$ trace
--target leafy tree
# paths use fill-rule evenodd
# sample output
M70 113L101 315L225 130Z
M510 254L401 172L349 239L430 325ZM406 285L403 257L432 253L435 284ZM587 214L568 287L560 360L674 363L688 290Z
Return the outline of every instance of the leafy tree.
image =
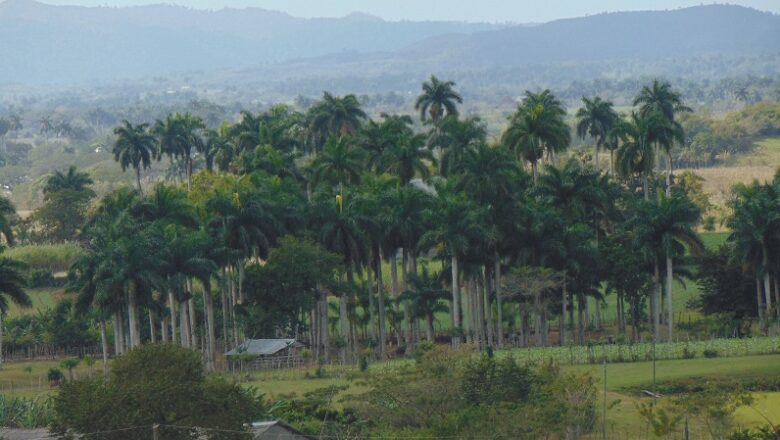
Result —
M253 390L217 377L206 377L199 352L168 344L139 347L113 360L110 380L81 379L66 382L54 400L55 419L51 429L59 435L77 435L85 433L100 439L138 440L149 438L152 425L161 425L159 435L161 439L198 439L196 427L216 430L215 438L242 438L245 425L265 414L265 408L261 397Z

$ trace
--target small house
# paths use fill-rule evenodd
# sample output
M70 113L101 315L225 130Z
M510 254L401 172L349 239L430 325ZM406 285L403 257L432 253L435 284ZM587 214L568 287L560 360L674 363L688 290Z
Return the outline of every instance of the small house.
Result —
M238 366L241 369L250 369L255 370L262 369L289 368L303 365L303 360L301 351L306 345L294 339L250 339L245 341L235 348L229 351L225 354L232 367Z
M290 426L278 421L269 421L265 422L256 422L251 425L251 430L254 440L314 440L315 437L304 434L291 427Z

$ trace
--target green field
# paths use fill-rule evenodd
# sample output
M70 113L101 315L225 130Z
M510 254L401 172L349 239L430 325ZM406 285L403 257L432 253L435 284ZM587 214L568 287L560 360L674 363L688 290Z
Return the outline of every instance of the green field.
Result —
M12 318L24 315L32 314L55 307L66 295L62 288L41 288L37 289L28 289L27 291L32 300L32 307L26 308L21 308L11 302L9 309L8 316Z

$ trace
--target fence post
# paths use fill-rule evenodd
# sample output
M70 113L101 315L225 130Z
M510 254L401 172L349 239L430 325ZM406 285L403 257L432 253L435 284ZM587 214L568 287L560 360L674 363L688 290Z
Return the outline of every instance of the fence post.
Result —
M152 427L152 440L159 440L159 426L158 424L154 424Z

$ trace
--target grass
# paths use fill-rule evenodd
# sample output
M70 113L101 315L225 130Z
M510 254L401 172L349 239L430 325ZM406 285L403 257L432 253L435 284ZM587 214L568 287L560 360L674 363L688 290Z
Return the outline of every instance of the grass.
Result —
M54 272L60 272L67 271L72 263L85 252L77 243L62 243L60 244L50 244L30 245L13 247L8 249L4 252L4 256L24 262L32 269L45 269Z
M40 288L36 289L28 289L27 292L32 300L32 307L26 308L20 308L11 301L8 313L8 317L12 318L36 313L44 310L53 308L67 296L62 288Z

